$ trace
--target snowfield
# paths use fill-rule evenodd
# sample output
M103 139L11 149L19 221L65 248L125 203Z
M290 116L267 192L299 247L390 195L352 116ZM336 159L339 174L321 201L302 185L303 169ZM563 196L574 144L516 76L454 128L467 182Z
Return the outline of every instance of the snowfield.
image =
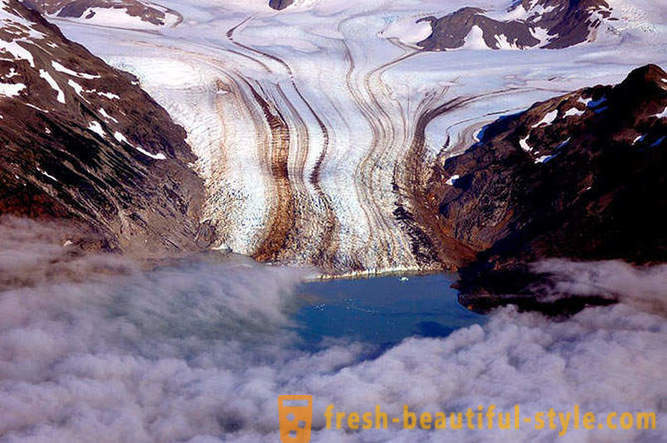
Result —
M135 30L133 24L99 13L91 23L51 18L67 35L113 65L135 74L148 92L188 131L188 141L199 158L197 169L207 182L208 199L205 217L217 227L216 245L225 244L234 251L264 260L319 266L325 273L372 273L403 269L425 269L434 264L419 262L412 252L410 237L394 213L398 206L410 212L410 185L423 178L414 158L427 162L459 153L471 146L480 129L500 116L515 113L538 101L586 86L619 82L633 68L647 63L666 64L665 10L648 1L609 0L615 20L602 22L594 41L559 50L532 49L518 50L499 35L500 50L490 50L474 27L463 48L453 51L421 52L415 44L432 33L429 22L415 23L422 17L446 15L464 6L485 7L489 16L507 19L510 0L384 1L301 0L279 13L268 7L268 1L167 0L161 3L184 16L177 26ZM549 112L537 126L583 112L574 108L562 116ZM449 102L456 104L424 121L430 112ZM426 125L422 139L418 135L420 121ZM525 138L521 147L532 149ZM553 36L535 36L542 40Z

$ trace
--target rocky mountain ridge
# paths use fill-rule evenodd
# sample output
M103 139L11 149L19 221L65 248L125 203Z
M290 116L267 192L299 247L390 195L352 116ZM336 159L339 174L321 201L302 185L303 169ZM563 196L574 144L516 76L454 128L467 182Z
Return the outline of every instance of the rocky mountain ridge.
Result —
M169 115L146 94L131 75L112 68L81 46L66 39L58 29L16 0L0 0L0 133L0 214L43 219L64 218L93 229L100 237L100 247L148 257L197 249L200 209L204 196L202 182L188 165L196 160L185 140L185 131L171 121Z
M47 16L52 17L80 20L90 22L96 22L100 20L106 24L114 24L118 26L128 26L133 27L141 24L157 26L170 26L178 24L182 19L179 13L173 10L148 1L130 0L24 0L23 3L28 7L39 11Z
M523 264L549 257L564 257L587 260L622 259L639 264L667 261L667 241L659 215L667 211L664 168L667 143L667 74L657 65L648 65L633 71L620 85L586 88L536 104L525 112L501 118L481 131L479 142L463 154L436 166L429 192L439 194L439 215L443 231L482 253L476 263L464 271L464 284L470 291L483 290L479 283L498 284L495 290L516 292L525 282L516 279L516 271L523 269Z
M461 48L521 49L534 48L559 49L575 45L591 39L602 22L611 16L611 8L605 0L523 0L515 2L503 15L489 16L483 8L465 7L443 17L427 17L420 20L431 24L433 31L429 37L417 44L425 50L434 51L450 50Z
M225 55L205 56L206 48L183 41L179 51L160 32L140 33L112 26L107 31L128 41L127 54L106 56L111 64L126 66L142 78L142 84L185 127L198 159L184 142L185 133L141 90L132 75L113 70L77 45L67 42L34 13L22 29L20 21L28 17L16 2L7 2L13 15L7 19L2 81L3 141L8 140L4 212L39 217L69 217L92 225L114 249L163 254L198 251L204 248L232 251L264 261L317 267L330 276L457 269L472 262L491 270L547 256L602 257L625 256L640 263L657 254L654 243L633 232L617 249L611 240L635 225L623 213L633 192L655 198L645 183L660 183L650 167L662 159L631 155L641 147L661 146L662 125L661 71L655 66L646 68L654 83L637 81L621 86L588 88L539 103L526 112L502 118L477 133L491 116L501 115L510 100L516 109L562 91L558 76L554 82L540 71L537 83L524 64L499 84L497 70L512 71L502 51L423 54L402 46L418 57L400 55L395 40L382 40L383 25L341 28L352 42L364 31L397 53L347 48L326 84L338 86L333 96L303 80L304 73L317 74L322 67L300 66L309 57L292 58L289 51L251 44L253 32L262 32L267 23L231 22L215 44L225 48ZM434 89L434 80L416 75L427 66L440 76L442 60L472 60L469 70L477 67L480 54L495 65L479 78L461 79L455 70L439 77L446 86ZM58 21L99 53L105 54L92 27ZM553 2L516 2L510 12L543 5L538 19L531 14L519 21L538 21L559 11ZM400 65L424 88L402 92L390 72ZM630 177L613 171L625 162L639 162L653 175L641 177L639 165ZM511 54L528 64L535 56L550 64L551 51ZM269 16L278 29L295 15L287 11ZM195 162L206 183L206 193L192 170ZM572 50L588 57L587 44ZM171 70L166 83L161 82L165 68ZM433 65L411 65L427 58ZM568 74L550 65L549 73ZM344 24L347 12L338 17Z
M270 0L269 2L269 6L274 9L278 10L282 10L288 7L295 2L293 1L295 0Z

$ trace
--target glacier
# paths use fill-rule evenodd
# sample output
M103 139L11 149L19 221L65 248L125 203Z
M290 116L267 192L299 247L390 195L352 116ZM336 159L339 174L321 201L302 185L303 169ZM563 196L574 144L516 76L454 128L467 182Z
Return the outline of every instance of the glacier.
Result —
M500 116L515 113L538 101L586 86L620 82L631 68L650 62L663 65L667 59L664 8L647 1L609 0L612 12L594 32L594 39L565 49L489 49L479 37L472 44L452 51L423 51L415 44L431 30L420 18L445 15L465 6L483 7L490 16L506 16L513 2L482 0L450 1L300 0L278 13L265 0L164 0L161 4L183 16L183 20L163 27L123 25L116 14L108 24L100 17L94 22L49 16L69 38L83 45L115 67L135 74L141 85L188 132L188 141L199 160L194 166L205 181L208 195L203 217L217 229L212 249L228 249L263 261L315 266L327 275L354 275L431 270L457 266L456 258L417 253L409 228L397 213L412 214L422 211L420 187L429 164L462 152L475 143L480 129Z

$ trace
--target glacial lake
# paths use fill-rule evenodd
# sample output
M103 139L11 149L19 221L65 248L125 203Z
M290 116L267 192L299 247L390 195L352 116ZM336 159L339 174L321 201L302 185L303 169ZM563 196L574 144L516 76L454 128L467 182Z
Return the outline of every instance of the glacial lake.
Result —
M384 347L393 345L409 337L445 337L457 329L485 321L485 317L467 310L458 303L456 290L449 286L457 279L455 274L436 274L403 278L394 276L365 279L320 281L304 283L297 290L302 303L292 316L295 327L305 347L314 349L329 339L363 342Z

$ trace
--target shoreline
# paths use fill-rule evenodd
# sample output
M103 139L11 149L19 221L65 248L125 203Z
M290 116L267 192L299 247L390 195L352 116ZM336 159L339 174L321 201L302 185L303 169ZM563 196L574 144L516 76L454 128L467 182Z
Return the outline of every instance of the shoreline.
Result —
M441 268L421 269L409 268L397 268L382 270L369 270L350 272L339 274L330 274L322 273L306 277L303 282L315 282L322 281L322 282L338 280L361 280L386 277L410 277L431 275L446 274L459 275L454 271L448 271Z

